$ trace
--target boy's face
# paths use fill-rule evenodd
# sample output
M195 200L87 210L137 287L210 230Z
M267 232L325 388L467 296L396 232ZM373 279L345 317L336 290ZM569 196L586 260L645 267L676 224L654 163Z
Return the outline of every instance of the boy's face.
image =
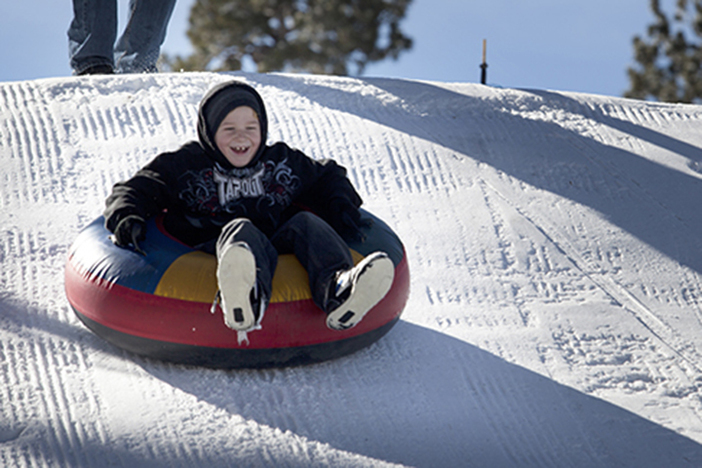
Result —
M240 106L230 112L221 123L216 132L215 137L215 142L218 148L232 165L236 167L244 167L252 160L261 144L261 132L259 120L254 110L247 106Z

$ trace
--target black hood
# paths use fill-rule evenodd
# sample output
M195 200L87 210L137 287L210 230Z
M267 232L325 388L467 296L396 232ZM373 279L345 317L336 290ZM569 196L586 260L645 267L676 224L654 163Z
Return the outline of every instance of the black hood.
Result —
M231 111L240 106L247 106L253 108L258 117L261 130L261 144L253 159L247 166L254 166L264 151L267 138L267 116L264 103L261 97L254 88L241 82L232 81L218 85L211 89L201 101L198 116L198 138L205 151L218 162L226 167L232 166L217 147L215 141L215 134L220 124Z

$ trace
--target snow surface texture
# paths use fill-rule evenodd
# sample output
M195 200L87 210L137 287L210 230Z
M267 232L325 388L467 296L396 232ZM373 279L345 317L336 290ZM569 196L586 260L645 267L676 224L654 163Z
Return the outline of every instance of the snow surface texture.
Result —
M702 174L702 108L542 90L496 89L479 85L305 76L205 73L52 79L0 84L0 466L99 467L341 466L494 467L702 467ZM271 141L283 140L316 158L333 157L347 168L367 207L394 228L406 245L412 278L410 299L401 321L381 341L349 357L313 366L271 370L219 371L165 364L140 358L105 343L82 326L68 305L63 290L63 270L69 246L81 228L100 214L113 182L126 178L158 153L195 138L196 105L211 85L235 78L258 88L269 106Z

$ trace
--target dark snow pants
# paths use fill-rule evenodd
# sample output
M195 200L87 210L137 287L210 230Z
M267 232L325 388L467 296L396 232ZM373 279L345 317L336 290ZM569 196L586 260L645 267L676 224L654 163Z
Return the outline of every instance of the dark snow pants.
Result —
M353 268L353 262L348 246L335 230L323 220L314 214L301 211L280 227L270 239L247 219L239 218L231 221L224 228L218 239L216 249L218 254L230 243L245 242L253 252L256 262L258 285L267 297L271 298L272 280L277 264L278 254L294 254L308 273L313 302L323 310L326 310L330 284L336 272Z

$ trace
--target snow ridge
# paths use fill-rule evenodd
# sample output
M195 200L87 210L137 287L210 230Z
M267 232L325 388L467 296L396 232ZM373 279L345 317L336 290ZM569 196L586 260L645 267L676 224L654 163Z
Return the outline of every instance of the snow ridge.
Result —
M0 466L96 467L261 466L290 467L320 466L515 467L702 466L702 246L699 201L702 197L702 112L699 106L658 104L591 95L398 80L289 75L191 73L54 79L0 84L0 265ZM380 342L351 356L318 365L290 369L219 371L171 365L142 359L108 345L81 326L64 297L62 279L67 250L79 230L99 214L111 187L157 155L195 138L197 104L209 87L232 78L246 81L261 91L270 112L270 142L282 140L316 158L332 157L345 166L369 209L393 227L407 247L413 290L401 322Z

